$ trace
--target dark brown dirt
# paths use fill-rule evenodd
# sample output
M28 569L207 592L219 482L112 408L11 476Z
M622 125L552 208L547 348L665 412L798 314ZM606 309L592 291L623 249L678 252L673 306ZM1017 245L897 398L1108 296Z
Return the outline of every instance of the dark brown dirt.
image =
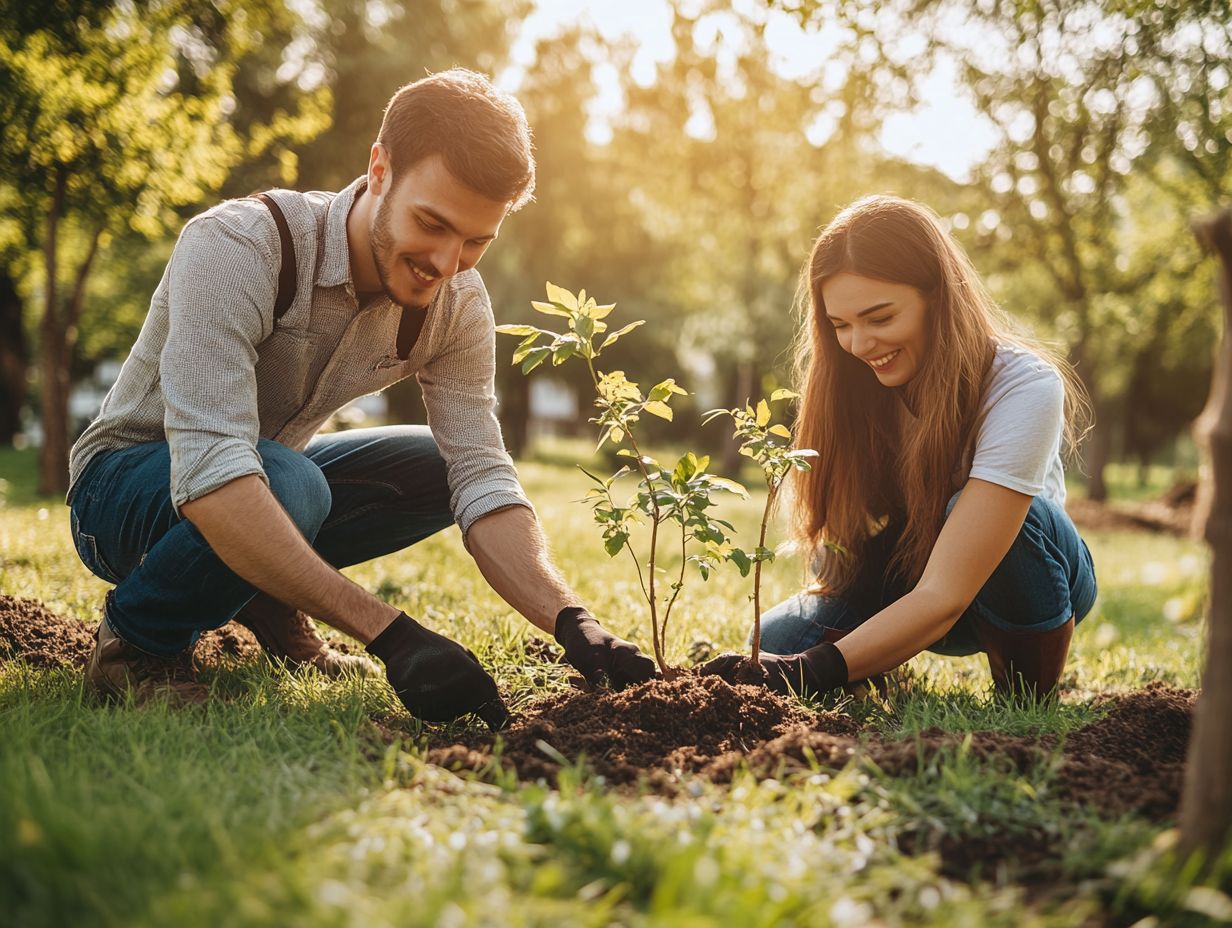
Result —
M44 669L64 667L84 669L95 646L96 621L88 623L59 616L35 600L0 595L0 660L21 660L33 666ZM261 647L247 629L234 623L230 623L222 628L208 632L201 637L193 654L199 667L206 668L232 666L254 660L262 653Z
M1021 736L979 731L968 736L933 729L904 740L861 732L851 717L837 713L815 714L758 686L732 685L716 677L685 674L673 682L656 681L618 693L569 693L543 699L521 714L499 738L485 732L466 732L457 743L430 749L430 761L454 769L484 770L498 764L525 780L554 779L562 757L573 762L582 757L593 772L613 784L631 784L644 777L650 787L673 793L686 772L724 783L742 766L759 776L780 776L817 769L840 769L856 758L895 777L933 768L965 743L967 753L1012 774L1029 774L1055 764L1050 786L1056 796L1110 818L1132 812L1162 822L1176 815L1195 693L1154 683L1141 690L1106 700L1107 716L1072 733L1059 749L1055 735Z
M812 713L760 687L733 686L714 676L685 674L672 681L655 680L621 692L570 692L541 699L502 732L499 763L524 779L555 779L561 756L573 760L584 756L587 766L611 784L631 784L643 777L669 792L683 772L721 777L717 764L722 761L727 772L735 767L735 760L796 727L814 728L852 737L859 727L845 715ZM485 769L498 760L493 753L494 735L468 732L459 743L430 750L430 761L454 769Z

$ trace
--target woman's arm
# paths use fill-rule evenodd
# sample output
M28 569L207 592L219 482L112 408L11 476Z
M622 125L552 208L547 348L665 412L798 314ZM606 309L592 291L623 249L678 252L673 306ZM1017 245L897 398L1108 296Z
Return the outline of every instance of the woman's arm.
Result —
M1022 527L1033 497L974 477L966 483L935 544L919 583L913 590L866 621L836 644L847 663L849 679L856 680L897 667L944 636L979 592L1009 550Z

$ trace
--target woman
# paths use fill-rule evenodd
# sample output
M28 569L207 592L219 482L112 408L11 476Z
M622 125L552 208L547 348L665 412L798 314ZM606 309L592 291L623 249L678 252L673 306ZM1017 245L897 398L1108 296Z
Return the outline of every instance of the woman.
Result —
M960 246L948 236L931 210L907 200L879 195L858 201L835 218L817 240L801 282L810 297L800 339L801 404L796 443L819 452L812 471L799 475L795 505L797 535L818 557L818 583L762 616L762 680L779 692L819 693L893 668L925 649L954 656L986 651L997 691L1025 690L1041 696L1052 692L1064 666L1074 625L1092 608L1097 589L1090 553L1064 510L1063 444L1073 445L1075 421L1086 407L1072 370L1008 331ZM731 676L742 658L725 654L704 669Z

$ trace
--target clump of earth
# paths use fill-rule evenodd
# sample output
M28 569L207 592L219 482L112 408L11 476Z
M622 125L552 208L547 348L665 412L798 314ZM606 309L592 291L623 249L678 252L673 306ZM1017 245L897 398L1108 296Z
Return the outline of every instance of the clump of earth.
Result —
M40 669L67 668L85 668L94 649L97 622L84 622L57 615L36 600L0 595L0 660L21 660ZM235 623L229 623L221 628L203 633L194 652L195 663L204 668L231 666L255 660L263 653L261 647L249 630Z

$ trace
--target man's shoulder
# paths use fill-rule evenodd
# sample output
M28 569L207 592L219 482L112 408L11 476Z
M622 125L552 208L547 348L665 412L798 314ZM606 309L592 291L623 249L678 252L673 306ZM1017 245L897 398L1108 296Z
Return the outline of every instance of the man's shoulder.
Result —
M268 244L279 240L277 227L271 209L254 195L225 200L195 216L188 221L188 226L215 221L234 233L258 243ZM327 219L329 207L337 193L317 191L303 192L280 188L263 191L278 205L296 237L323 229Z
M478 269L472 268L454 275L447 282L445 291L455 310L461 312L479 312L488 315L492 314L490 297Z

